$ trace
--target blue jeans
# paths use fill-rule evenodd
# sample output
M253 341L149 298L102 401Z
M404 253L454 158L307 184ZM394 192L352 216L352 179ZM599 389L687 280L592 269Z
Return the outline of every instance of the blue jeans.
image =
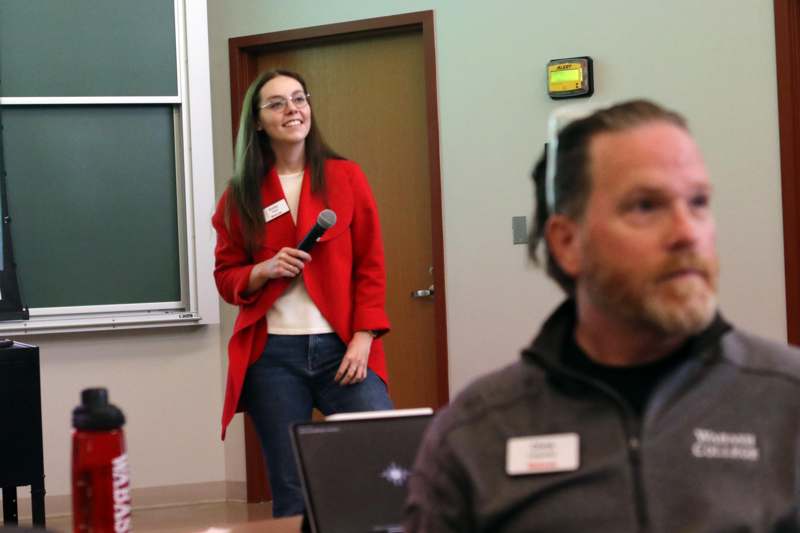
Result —
M314 335L269 335L262 356L248 368L243 387L243 398L248 412L259 435L269 471L269 478L273 496L273 513L275 517L302 514L305 505L291 445L290 427L292 423L310 420L313 406L326 415L333 413L393 409L385 383L370 369L365 380L357 384L342 386L333 380L347 347L335 333Z

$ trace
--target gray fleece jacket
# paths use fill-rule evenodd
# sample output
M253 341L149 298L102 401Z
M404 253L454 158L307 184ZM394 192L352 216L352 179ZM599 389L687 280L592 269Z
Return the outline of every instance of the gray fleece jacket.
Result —
M706 343L696 342L695 353L657 384L640 419L620 396L588 375L578 375L560 364L560 353L574 325L574 304L566 301L548 320L530 348L524 351L521 361L476 381L435 417L423 441L409 484L406 528L407 532L522 532L531 533L600 532L604 533L753 532L789 531L778 524L787 521L800 500L800 351L729 328ZM510 438L564 434L577 433L579 464L574 470L510 476L506 470L506 446Z

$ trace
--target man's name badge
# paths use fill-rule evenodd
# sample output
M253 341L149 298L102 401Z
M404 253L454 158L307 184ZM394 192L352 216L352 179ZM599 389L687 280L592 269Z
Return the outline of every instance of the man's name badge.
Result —
M578 470L579 464L579 436L575 433L562 433L545 435L511 438L507 441L506 454L506 473L511 476L538 474Z
M270 205L263 210L265 222L269 222L274 219L290 211L289 210L288 202L284 199L282 199Z

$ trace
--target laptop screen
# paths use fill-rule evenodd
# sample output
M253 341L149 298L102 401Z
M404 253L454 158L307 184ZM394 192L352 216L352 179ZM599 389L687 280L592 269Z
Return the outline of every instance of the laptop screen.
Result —
M424 431L432 416L426 415L301 423L293 426L292 434L298 466L303 483L309 517L313 530L319 533L400 532L406 491L406 482Z

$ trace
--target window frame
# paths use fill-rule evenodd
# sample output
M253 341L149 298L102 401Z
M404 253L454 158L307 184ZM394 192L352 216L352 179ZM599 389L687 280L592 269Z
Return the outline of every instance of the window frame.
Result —
M0 321L0 334L30 334L207 324L219 323L219 309L211 268L213 260L213 237L209 221L214 205L213 150L211 120L208 29L206 1L173 0L175 31L177 95L162 96L42 97L0 97L0 106L142 105L155 104L171 106L173 114L180 276L181 301L126 304L31 308L29 320ZM8 211L13 214L14 207L12 203Z

